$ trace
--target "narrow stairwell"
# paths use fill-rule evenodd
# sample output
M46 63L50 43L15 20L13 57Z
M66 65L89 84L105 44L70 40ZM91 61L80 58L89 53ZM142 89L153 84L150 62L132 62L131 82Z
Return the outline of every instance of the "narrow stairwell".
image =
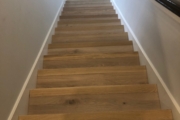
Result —
M120 22L110 1L111 0L66 0L64 10L60 18L56 32L48 49L48 55L44 56L44 60L43 69L38 71L37 84L37 88L30 91L28 115L20 116L18 120L173 120L171 110L163 110L161 109L157 86L152 84L148 84L148 79L145 66L141 66L138 53L133 50L132 42L128 40L128 35L124 31L124 29Z

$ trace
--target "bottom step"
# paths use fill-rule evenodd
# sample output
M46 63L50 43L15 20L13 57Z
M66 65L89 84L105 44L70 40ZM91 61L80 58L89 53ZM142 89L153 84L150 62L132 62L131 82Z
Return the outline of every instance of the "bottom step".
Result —
M90 113L72 114L57 114L41 115L37 115L21 116L20 115L19 120L173 120L172 114L170 110L155 110L151 111L130 111L118 112L114 112L96 113Z

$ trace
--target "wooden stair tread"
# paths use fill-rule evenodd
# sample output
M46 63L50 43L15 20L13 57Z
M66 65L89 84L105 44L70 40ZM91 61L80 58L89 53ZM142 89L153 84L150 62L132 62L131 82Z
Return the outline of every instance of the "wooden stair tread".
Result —
M90 53L84 54L79 54L73 55L75 54L61 55L48 55L44 57L44 61L43 68L46 69L64 68L68 68L85 67L90 67L107 66L135 66L140 65L139 57L138 53L134 53L136 52L132 53L98 53L88 54Z
M62 15L67 15L67 14L71 15L78 14L86 14L84 15L89 14L87 15L92 14L98 14L96 13L101 14L102 12L102 14L106 13L109 14L107 13L111 14L114 13L115 15L115 10L111 9L106 9L104 10L97 10L99 11L95 10L85 10L81 11L83 10L68 11L64 11L63 10Z
M81 30L77 31L61 31L63 30L59 31L56 31L54 36L63 35L81 35L79 34L84 35L89 35L104 34L109 34L116 33L120 33L120 34L124 32L124 30L122 29L110 29L108 30L100 30L86 31Z
M104 41L113 41L111 40L117 41L115 40L124 41L128 41L128 37L127 33L117 34L119 33L115 33L111 34L105 34L107 35L100 34L96 34L92 35L94 34L87 35L89 34L84 34L80 36L81 35L73 36L69 36L65 35L59 36L53 36L52 43L56 43L69 42L94 42L99 41L97 42Z
M79 37L78 39L76 38L62 38L58 39L60 38L54 39L52 39L52 42L53 44L58 43L63 43L78 42L94 42L99 41L97 42L106 41L113 41L111 40L118 41L128 41L127 36L119 36L121 37L117 36L113 36L113 37L108 36L106 37L93 37L95 38L91 37L87 38L89 37Z
M95 1L85 2L87 1L81 2L76 2L78 1L74 2L66 2L65 6L66 4L67 6L70 5L74 6L83 5L99 5L100 3L100 7L102 5L108 5L106 4L111 5L112 5L110 1Z
M110 4L112 3L99 3L95 4L95 3L88 4L82 3L84 4L77 3L79 4L73 4L75 5L71 4L65 5L62 12L66 11L75 10L83 10L96 9L97 7L97 10L108 9L114 9L114 7ZM102 5L97 5L97 4L101 4Z
M80 48L85 47L93 47L108 46L117 46L128 45L132 45L132 42L130 41L98 41L100 42L96 41L98 42L77 42L67 43L63 43L57 44L59 43L54 44L50 44L48 48L50 49L61 48L78 48L82 47Z
M122 29L125 27L121 25L113 25L112 23L112 25L104 23L105 24L94 26L82 26L82 25L78 27L79 26L73 26L75 27L71 26L59 26L59 25L55 28L58 29L67 29L71 31L71 29L74 30L74 29L81 30L81 29L86 30L84 29L92 30L90 29L94 30L103 29L110 28L108 29L114 28L114 29L118 28ZM116 22L115 24L117 24Z
M88 54L99 53L107 53L105 54L114 53L118 53L129 52L133 52L133 46L131 45L117 46L117 45L115 46L107 46L93 47L73 48L63 48L49 49L48 51L48 55L69 55L76 54L74 55L79 54L85 54L90 53Z
M144 66L112 66L108 67L97 67L81 68L69 68L53 69L45 69L39 70L38 75L39 76L50 76L55 75L53 76L64 75L85 74L96 74L100 73L98 74L104 73L123 72L127 72L125 73L132 72L138 72L136 71L142 72L146 72L146 67Z
M89 12L83 11L85 12L77 12L79 11L75 12L76 11L72 12L66 12L62 13L61 17L62 15L62 17L65 16L75 16L79 15L77 16L84 15L104 15L115 14L115 11L104 11L100 12L102 11L96 12L92 12L94 11Z
M65 5L64 8L77 7L77 8L82 7L100 7L98 6L104 7L108 7L112 5L110 3L106 3L100 4L101 3L97 4L78 4L74 5L68 4L70 5Z
M115 10L113 9L105 9L95 10L97 9L92 10L86 9L88 10L82 10L84 11L80 10L69 11L67 10L66 12L66 10L62 12L63 14L67 13L71 13L75 14L80 13L94 13L98 12L96 13L107 12L115 12Z
M99 4L105 3L109 3L110 5L110 1L108 0L106 1L78 1L80 2L76 1L66 1L66 4L69 5L76 5L79 4L77 5L82 4L97 4L101 3Z
M112 18L117 17L115 18L119 17L115 14L108 14L104 15L70 15L64 16L60 16L60 19L77 19L82 18L80 19L85 18L110 18L114 17Z
M136 120L173 120L173 116L172 115L171 110L149 110L145 111L124 111L106 112L88 113L64 114L53 114L37 115L33 115L21 116L20 115L19 120L53 120L121 120L131 120L129 119Z
M108 16L103 16L105 15L101 16L103 15L99 16L99 15L96 17L87 17L85 16L81 18L82 17L68 17L64 16L63 18L60 18L60 21L77 21L81 20L82 21L95 20L110 20L119 19L118 16L113 16L115 15L111 16L110 15Z
M126 110L124 111L131 110L159 110L160 108L159 99L156 85L151 85L145 84L143 85L123 85L117 86L119 85L107 86L98 86L83 87L53 88L35 89L30 91L29 112L29 114L33 114L62 113L84 113L88 112L113 111Z
M79 17L81 18L82 17L82 18L92 18L92 16L95 16L96 15L96 16L109 15L109 14L115 14L115 12L113 11L112 12L96 12L96 13L95 12L87 12L87 13L86 12L82 12L82 13L75 13L74 15L73 13L62 13L62 15L61 15L62 18L64 17L65 18L67 17L67 18L70 18L71 17L71 18L79 18ZM91 16L91 15L93 15Z
M75 1L76 2L66 2L66 5L82 5L86 4L84 5L95 4L105 4L103 3L107 4L111 4L111 2L109 1L92 1L94 2L90 1L91 2L86 1L82 2L84 1L79 2Z
M113 85L121 85L140 84L147 84L147 72L145 67L143 66L128 66L126 67L103 67L87 68L83 68L55 69L45 69L41 70L38 72L38 76L37 87L40 88L66 87L83 86L94 86Z
M102 34L84 34L80 35L80 34L69 35L63 34L65 35L56 35L52 37L52 42L64 42L62 41L69 42L79 42L77 41L86 42L84 41L91 42L96 42L96 41L100 42L101 41L112 40L116 41L114 40L128 40L128 34L126 33L120 32L122 33L114 32L116 33ZM65 30L63 29L61 28L61 30ZM82 29L84 28L80 28L78 29ZM71 31L73 30L72 28ZM75 28L74 29L75 31Z
M72 22L73 21L77 22L78 21L85 21L98 20L96 21L101 20L112 20L119 19L117 16L107 17L109 16L105 17L107 16L103 17L99 17L85 18L86 17L82 18L67 18L69 17L65 18L59 20L61 21ZM119 20L119 21L120 21L121 20Z
M66 2L67 7L68 5L72 6L83 5L92 5L105 4L111 4L109 0L108 2L106 1L102 1L98 2L99 1L95 2Z
M92 31L81 31L83 32L76 31L72 31L74 32L70 31L69 32L65 31L64 32L62 31L58 32L57 30L55 35L52 36L54 37L63 36L61 37L70 36L91 36L102 35L106 36L109 35L113 35L117 34L121 36L122 35L127 35L127 33L126 33L122 30L96 30ZM99 42L98 40L97 42Z
M95 34L87 35L89 34L85 35L76 35L78 34L73 35L69 36L71 35L55 35L51 38L56 39L64 39L68 38L71 39L69 38L73 39L77 39L84 38L82 39L87 38L99 38L97 37L101 38L112 37L112 38L116 36L121 37L125 36L128 37L128 34L124 32L120 32L122 33L117 33L103 34Z
M129 52L125 53L117 53L105 54L101 53L93 54L87 54L71 55L66 55L62 56L54 55L46 55L44 56L44 60L55 60L70 59L89 59L94 58L92 59L105 58L110 58L125 57L137 57L139 56L137 52Z
M120 26L113 25L115 26L93 26L81 27L83 26L79 27L63 27L65 28L62 27L56 28L56 31L61 30L75 31L82 30L86 31L97 30L103 30L116 29L124 29L123 26L119 25Z
M110 23L94 23L88 24L84 24L78 23L80 24L76 23L78 24L58 24L58 27L81 27L81 26L85 27L92 26L90 27L95 26L106 26L115 25L119 25L119 22L114 22Z
M72 38L77 37L75 38L82 37L101 37L114 36L123 36L123 35L127 36L128 34L125 32L111 32L113 33L106 34L100 33L102 34L82 34L84 35L75 34L73 35L72 33L72 36L66 35L57 35L59 34L53 35L53 38L64 37L68 38Z
M101 4L84 4L70 5L71 4L63 6L66 8L71 7L89 7L100 6L104 7L105 6L112 6L112 4L108 3L105 3Z
M120 24L120 20L118 19L107 19L93 20L85 20L81 19L83 20L73 20L69 21L65 20L67 21L62 21L62 20L58 22L58 25L63 24L87 24L100 23L106 23L119 22Z
M57 88L42 88L31 90L30 91L30 97L52 96L67 95L79 95L86 94L84 95L90 94L88 95L95 94L108 94L115 93L113 94L120 93L153 93L157 93L157 86L152 84L144 84L142 85L122 85L104 86L98 86L80 87L75 87Z
M99 12L97 13L102 12L109 12L107 11L111 12L115 12L115 10L113 8L109 9L104 9L106 8L103 9L99 9L98 11L95 9L84 9L82 12L82 9L66 10L62 12L63 14L66 13L92 13Z
M93 9L100 10L107 10L108 9L113 10L115 9L111 6L95 6L91 7L66 7L65 6L64 11L70 11L74 10L72 11L77 10L95 10Z
M92 74L94 73L84 74L75 74L54 76L53 75L47 76L39 76L38 79L37 84L37 88L51 88L70 87L74 87L91 86L95 86L114 85L124 85L143 84L148 84L147 79L146 73L142 71L136 71L134 72L126 72L128 73L122 72L118 72L100 73Z
M129 52L133 52L133 49L132 42L128 41L101 41L99 42L76 42L72 43L50 44L49 46L48 55L57 55L74 54L91 53L106 53Z
M75 54L65 55L48 55L44 57L44 68L48 68L71 67L87 67L110 66L130 66L140 65L139 59L139 55L136 53L120 53L122 54L112 53L108 54L106 53L102 54L96 53L92 53L94 54L81 54L73 55Z

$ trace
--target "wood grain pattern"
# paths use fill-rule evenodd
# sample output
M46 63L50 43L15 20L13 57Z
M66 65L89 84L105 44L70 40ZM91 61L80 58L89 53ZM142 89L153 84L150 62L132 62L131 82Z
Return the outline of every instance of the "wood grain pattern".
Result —
M144 66L111 66L107 67L89 67L88 69L86 68L71 68L55 69L43 69L38 71L38 76L42 76L57 75L68 75L72 74L70 75L83 74L90 74L88 73L92 74L105 73L123 72L126 73L131 72L135 72L146 71L146 67Z
M120 34L124 32L124 29L109 29L105 30L95 30L91 31L93 30L89 31L86 30L86 31L81 30L77 31L55 31L55 35L53 36L66 35L95 35L99 34L103 35L104 34L110 34L119 33ZM112 39L111 41L114 42L112 41L116 41ZM106 42L105 39L104 41Z
M84 24L80 24L82 23L76 24L60 24L59 23L58 28L61 27L75 27L86 26L84 27L93 26L108 26L115 25L119 25L119 21L115 22L109 23L98 23Z
M113 85L123 85L142 84L146 84L148 83L147 79L147 75L145 67L135 66L134 67L130 66L127 67L102 67L88 68L60 69L56 69L52 70L50 69L44 70L40 70L38 74L37 87L40 88L49 88L64 87L68 87L87 86L94 86Z
M123 85L105 86L99 86L81 87L77 87L59 88L44 88L32 90L30 90L30 96L31 98L35 97L39 97L43 96L43 97L47 96L51 96L68 95L81 95L86 94L84 95L99 94L112 94L110 93L116 94L133 93L157 93L157 86L152 84L146 84L142 85Z
M88 37L89 36L85 37L87 36L81 36L76 38L74 37L63 37L63 36L61 37L52 39L52 43L62 43L77 42L86 42L84 41L91 42L96 42L96 41L100 42L107 41L111 41L112 39L114 40L125 41L129 40L127 39L127 35L123 35L119 36L120 35L116 36L110 35L105 35L107 36L98 37L94 36Z
M156 85L134 85L124 86L120 85L122 86L113 86L91 87L84 87L68 88L64 88L58 89L60 88L43 89L31 90L30 93L29 110L29 114L37 114L58 113L71 113L84 112L86 109L86 112L110 111L127 110L151 110L160 109L159 98L158 99L157 89Z
M54 114L38 115L20 116L19 120L40 120L38 119L45 120L75 120L73 119L80 120L173 120L172 113L171 115L171 110L148 110L146 111L124 111L106 112L88 113L64 114Z
M64 16L60 16L60 19L77 19L82 18L80 19L85 18L87 18L85 19L90 18L114 18L114 17L118 18L119 17L115 14L108 14L106 15L74 15Z
M62 12L62 16L73 15L88 15L86 14L91 15L98 15L111 14L115 14L115 10L108 9L106 10L101 10L97 11L91 10L86 10L82 11L82 10L77 11L79 10L73 11L68 11Z
M82 27L84 26L78 27L62 27L58 28L57 26L56 31L70 31L68 32L73 31L87 31L102 30L115 30L124 29L123 26L119 25L120 26L86 26Z
M68 5L72 5L83 4L97 4L110 3L108 4L112 3L108 0L105 0L101 1L78 1L80 2L76 1L66 1L67 6Z
M71 4L67 5L69 4L65 5L65 8L72 7L98 7L96 6L107 7L111 6L113 5L109 3L106 3L102 4L82 4L70 5Z
M123 38L123 37L127 39L128 36L127 33L121 32L113 32L111 33L99 33L93 34L95 33L85 34L71 34L71 36L68 34L62 34L58 35L60 34L53 35L52 39L54 40L65 39L70 39L74 38L75 39L79 39L84 38L82 39L95 38L99 38L112 37L116 37ZM112 42L112 43L116 40L113 40L109 41L109 43ZM96 41L97 43L99 42L103 42L101 41ZM121 42L123 41L118 41ZM90 40L89 42L91 42ZM106 40L105 42L107 42ZM87 42L88 44L88 41Z
M95 10L93 9L98 10L108 10L106 9L114 10L113 6L94 6L92 7L66 7L65 6L64 11L69 11L82 10Z
M50 113L48 114L67 113L77 113L82 112L80 113L89 112L110 111L114 111L141 110L156 110L160 109L160 106L157 93L135 93L131 94L115 94L101 95L103 94L97 95L73 95L69 96L43 97L30 98L29 110L28 114L45 114Z
M76 48L61 48L49 49L48 52L49 55L67 55L76 54L91 53L89 54L98 53L116 53L120 52L118 53L123 52L132 52L133 50L133 49L132 45L124 45L120 46L114 45L116 46L104 46L96 47Z
M49 48L48 46L49 49L64 48L79 48L94 47L98 47L117 46L132 45L132 42L130 41L115 41L111 40L113 41L104 41L88 42L75 42L67 43L63 43L57 44L59 43L53 44L49 44Z
M63 20L58 22L58 26L60 24L79 24L77 23L83 24L87 24L100 23L107 23L120 22L120 20L116 18L112 19L98 19L100 20L96 19L98 20L94 19L92 19L88 20L90 19L84 20L85 19L77 20Z
M128 36L127 33L121 34L111 33L113 34L105 34L107 35L102 34L88 35L71 35L73 36L63 35L59 36L57 35L52 37L52 41L53 43L58 42L76 42L80 41L82 42L85 41L83 42L87 41L88 42L93 41L91 42L95 41L93 42L98 41L102 41L109 40L109 41L113 39L114 40L128 40Z
M94 9L90 10L91 9L86 9L82 11L83 10L77 9L72 11L68 10L61 12L64 13L72 13L76 14L78 12L82 13L85 12L94 13L98 12L96 13L103 12L109 12L107 11L111 12L115 12L115 10L113 9L99 9L98 11Z
M36 79L38 79L37 84L37 88L45 88L70 87L87 86L95 86L112 85L126 85L141 84L145 84L149 83L147 81L146 70L145 72L141 71L143 72L118 72L100 73L90 74L92 73L87 74L67 75L62 75L56 76L50 75L52 76L40 76Z
M139 58L138 54L136 53L130 53L112 54L97 54L93 53L95 54L82 54L74 55L56 56L58 55L50 56L45 56L44 58L44 62L43 67L46 69L65 68L69 68L84 67L92 67L109 66L133 66L140 65Z

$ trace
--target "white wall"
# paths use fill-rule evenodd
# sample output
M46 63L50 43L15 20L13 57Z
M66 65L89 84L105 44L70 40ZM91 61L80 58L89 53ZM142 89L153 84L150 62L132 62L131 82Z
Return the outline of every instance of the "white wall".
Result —
M64 0L0 0L0 119L5 120L7 119L13 107L23 85L26 79L42 45L50 27L63 1ZM26 92L27 96L30 93ZM35 74L33 78L36 78ZM21 109L25 109L25 107ZM17 116L15 119L17 120ZM21 114L21 112L18 113Z
M180 116L180 113L178 112L180 103L180 22L180 18L174 17L173 13L165 10L165 8L161 9L156 4L153 0L113 0L117 8L120 12L124 18L124 21L128 24L130 32L134 35L131 39L136 39L139 44L141 48L141 53L143 49L143 55L148 55L140 57L148 59L148 63L143 62L148 66L149 62L151 64L149 70L149 75L161 75L159 76L149 76L150 83L154 83L161 84L162 89L159 90L161 91L165 90L163 94L169 97L164 97L164 99L160 91L161 103L163 108L169 108L173 110L175 119L179 120ZM165 84L164 86L160 83L164 82ZM155 68L151 69L153 65ZM165 86L167 89L162 88ZM162 79L162 82L158 81ZM164 93L168 91L170 93Z

